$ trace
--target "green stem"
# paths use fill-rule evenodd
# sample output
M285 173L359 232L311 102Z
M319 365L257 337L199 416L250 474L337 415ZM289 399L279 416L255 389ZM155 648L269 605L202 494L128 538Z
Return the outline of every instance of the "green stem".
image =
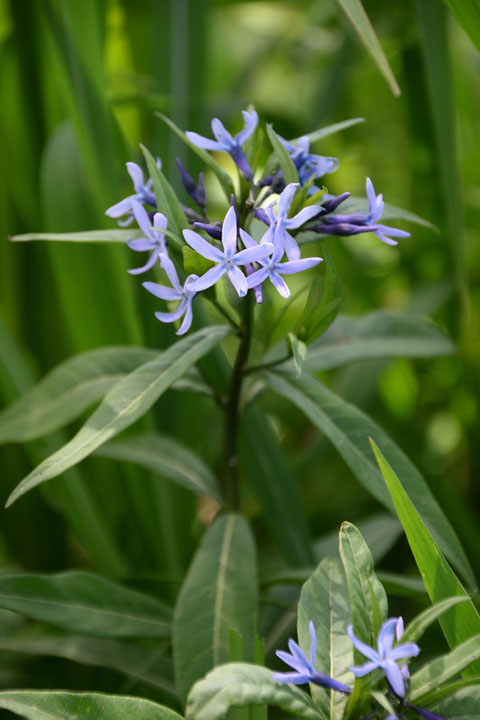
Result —
M223 467L222 476L224 496L227 508L238 509L240 500L238 466L238 454L237 447L241 392L245 368L248 360L251 342L252 320L253 309L252 304L252 294L248 292L244 302L244 311L240 333L240 341L232 371L229 393L225 408L224 436L223 441Z
M243 372L244 375L247 375L253 372L270 369L275 367L291 359L292 355L289 353L279 359L266 363L250 366L245 368Z

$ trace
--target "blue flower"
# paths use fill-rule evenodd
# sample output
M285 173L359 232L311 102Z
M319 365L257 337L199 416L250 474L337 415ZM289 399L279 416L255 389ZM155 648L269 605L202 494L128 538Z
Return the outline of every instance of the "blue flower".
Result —
M176 335L184 335L190 328L192 321L192 302L197 292L192 289L192 284L198 279L198 275L191 275L187 277L183 286L181 286L175 266L166 253L161 253L160 258L162 267L165 271L171 283L172 287L165 286L152 282L144 282L143 286L148 291L160 299L168 301L181 301L175 311L171 312L156 312L155 315L159 321L166 323L170 323L175 321L185 315L184 319Z
M339 165L338 159L309 153L310 140L307 135L298 139L295 145L279 136L279 138L287 151L297 170L302 187L312 176L319 178L326 174L336 171Z
M361 212L348 214L340 214L328 216L324 221L316 224L314 230L321 233L346 236L367 232L372 232L381 240L385 243L391 245L395 245L398 243L387 235L404 238L410 236L409 232L398 229L377 223L383 213L384 205L383 197L380 193L377 197L373 187L372 181L367 176L366 183L366 189L369 207L367 214ZM327 203L328 203L333 196L328 196ZM339 199L333 197L333 202Z
M257 260L262 267L247 276L246 280L248 288L255 288L260 285L268 278L282 297L287 298L290 296L290 291L282 276L294 274L311 268L322 262L322 258L316 257L300 259L292 261L281 262L284 254L283 244L277 242L274 246L273 255L269 258L261 259ZM260 245L247 233L240 228L240 235L245 246L252 249L264 246L263 237ZM264 235L271 236L270 227ZM257 302L260 300L257 295Z
M407 703L406 704L407 707L413 710L419 715L427 720L445 720L445 718L427 709Z
M214 150L228 152L243 174L248 180L253 181L253 172L247 160L244 152L242 146L255 130L258 123L258 115L255 110L250 113L242 110L245 126L234 138L226 129L219 119L214 118L211 123L212 131L216 140L209 139L194 132L188 131L186 133L187 138L196 146L206 150Z
M129 216L125 221L119 221L119 225L128 226L133 221L132 210L132 200L147 204L156 208L156 200L155 195L152 189L153 182L150 178L145 184L143 171L137 163L129 162L126 163L127 170L133 182L135 193L120 201L106 210L105 214L110 217L115 218L119 218L125 215ZM161 159L157 158L156 163L158 168L161 169Z
M153 220L153 226L148 214L140 203L136 200L132 198L131 205L133 214L140 228L146 237L128 241L128 246L133 250L139 252L152 251L147 263L143 267L127 270L131 274L140 274L152 268L160 255L166 252L166 245L164 231L167 227L168 223L167 218L161 213L155 213Z
M401 644L393 648L395 634L399 619L394 617L387 620L382 626L378 634L376 650L355 637L352 626L347 627L347 632L353 645L370 661L360 666L354 666L349 669L357 677L362 677L378 668L383 670L390 686L395 694L399 697L404 698L406 693L406 682L401 670L396 661L411 657L416 657L420 651L419 647L414 643Z
M310 620L309 627L311 640L310 653L310 659L308 659L304 653L296 643L290 638L288 644L291 655L281 650L276 651L276 655L288 665L296 672L274 673L273 678L276 682L298 685L312 683L348 694L352 691L349 687L320 672L315 669L316 653L316 647L317 643L315 630L313 622Z
M257 209L255 213L257 218L270 226L261 242L273 242L276 250L281 251L281 258L285 252L289 260L298 260L300 257L300 249L296 241L286 230L296 229L321 212L322 208L318 205L307 206L293 217L287 217L291 205L296 191L299 186L299 183L291 183L285 187L280 196L278 202L278 212L275 212L272 205L264 209Z
M203 214L205 213L206 199L206 194L203 173L199 173L198 185L196 185L193 179L186 170L178 157L176 161L181 177L184 188L201 210Z
M192 230L184 230L183 235L189 246L205 258L215 263L214 267L210 268L206 273L191 284L191 289L197 292L207 289L216 283L226 273L239 296L245 296L248 290L247 279L238 266L247 264L264 258L273 251L273 245L268 243L260 245L256 244L250 248L237 252L237 220L235 208L231 206L225 216L222 228L222 236L223 252Z

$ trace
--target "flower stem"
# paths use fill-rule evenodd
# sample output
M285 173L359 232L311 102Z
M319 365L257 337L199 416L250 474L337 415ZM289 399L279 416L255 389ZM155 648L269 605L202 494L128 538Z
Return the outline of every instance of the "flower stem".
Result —
M238 464L238 429L240 413L240 399L245 367L248 361L251 339L253 307L252 303L253 293L248 293L244 300L243 316L240 331L240 341L232 371L229 393L225 406L225 420L224 425L222 469L223 493L226 505L230 509L238 509L240 502Z

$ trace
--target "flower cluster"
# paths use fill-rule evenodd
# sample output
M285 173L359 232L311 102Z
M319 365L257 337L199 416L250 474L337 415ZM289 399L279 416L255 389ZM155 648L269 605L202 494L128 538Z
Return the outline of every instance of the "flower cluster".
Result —
M192 302L197 294L212 287L225 275L240 298L251 290L257 302L262 302L264 282L268 280L284 299L291 295L284 277L313 268L323 260L319 257L302 258L296 234L308 230L323 235L349 235L373 231L384 243L397 244L391 237L407 237L409 233L379 223L384 205L381 195L376 195L371 182L367 177L367 193L369 208L367 213L336 214L337 207L349 197L349 193L334 196L321 193L313 183L318 178L337 169L338 159L310 153L310 139L306 136L291 142L277 136L296 167L298 182L285 183L281 170L256 178L257 168L252 166L252 155L245 144L254 142L259 116L255 111L243 111L244 127L233 137L218 118L214 118L211 123L214 140L194 132L186 131L188 142L203 150L228 153L249 185L249 195L245 197L244 185L238 198L234 197L222 221L212 220L207 215L207 196L202 172L196 184L179 159L177 163L183 186L199 210L181 204L190 227L182 230L183 238L175 237L177 244L185 243L198 254L198 274L190 274L181 282L170 252L168 237L172 235L163 208L158 207L151 178L145 182L143 171L133 162L126 163L133 182L135 192L109 208L105 213L126 227L135 219L143 236L130 239L128 245L133 251L150 253L147 262L141 267L129 270L130 274L140 274L160 265L170 282L170 286L149 282L142 283L147 290L162 300L179 303L175 310L168 312L156 312L156 317L163 322L172 322L184 318L177 334L186 333L192 324ZM252 237L250 225L255 218L266 226L263 233ZM211 265L202 275L206 259ZM157 158L157 169L161 173L161 162Z
M438 715L427 709L408 703L406 699L408 693L409 677L408 665L404 662L400 666L397 662L418 656L420 649L416 643L398 643L403 634L403 618L391 617L384 622L378 634L376 648L371 647L354 636L352 625L348 626L347 633L354 647L369 660L361 666L351 666L350 671L357 677L362 677L378 669L384 673L393 698L401 708L405 706L427 720L445 720ZM276 682L298 685L312 683L349 695L353 691L350 687L315 669L317 641L314 625L310 620L309 627L311 640L310 660L291 638L288 643L291 655L281 650L276 652L277 656L294 670L294 672L274 673L273 678ZM384 720L399 720L399 716L389 714Z

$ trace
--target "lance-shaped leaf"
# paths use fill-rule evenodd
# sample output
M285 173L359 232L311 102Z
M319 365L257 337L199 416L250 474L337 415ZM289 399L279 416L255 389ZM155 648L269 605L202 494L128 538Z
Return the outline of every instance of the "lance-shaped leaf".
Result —
M230 717L230 709L267 704L278 706L284 711L304 720L326 720L327 716L318 709L309 695L297 687L276 683L273 679L273 672L263 667L246 663L229 663L216 668L203 679L195 684L189 696L186 711L186 720L225 720Z
M266 125L267 133L275 153L286 184L299 182L298 173L296 168L288 153L271 125Z
M136 228L128 230L124 229L98 230L74 232L56 233L27 233L10 237L10 241L17 242L42 241L64 242L85 243L112 243L110 242L125 244L130 240L142 235L141 231Z
M80 571L72 571L58 574L5 574L0 576L0 607L45 622L76 632L103 637L165 637L170 635L171 619L171 612L169 608L154 598L92 573Z
M154 702L136 697L120 696L95 693L70 693L62 691L47 691L14 690L0 693L0 707L28 720L79 720L79 718L87 718L107 720L183 720L179 714Z
M373 59L381 73L386 80L395 96L399 96L401 92L373 27L366 13L360 0L337 0L339 4L344 10L363 44Z
M353 648L345 629L351 621L351 616L348 597L348 589L342 568L337 560L327 558L322 562L303 586L299 601L297 627L299 643L306 655L309 656L310 644L309 622L313 620L317 638L316 669L347 685L351 685L353 678L348 669L353 663ZM324 714L331 720L341 720L348 699L345 695L311 684L310 688L314 698Z
M368 491L390 510L394 510L394 504L371 454L369 438L374 437L403 479L403 485L411 501L427 524L443 551L471 584L475 585L475 578L458 538L420 473L388 435L365 414L339 397L318 380L303 373L302 378L296 378L292 373L268 372L261 375L272 389L295 404L326 436L335 446L358 479Z
M108 668L135 680L161 690L174 698L177 697L173 681L173 669L171 661L158 647L151 648L107 638L89 637L80 635L40 634L36 632L28 635L20 634L13 636L0 635L0 649L29 655L58 657L81 664L90 666Z
M376 311L359 318L352 318L340 315L322 337L311 345L305 363L305 369L311 373L343 366L351 362L370 359L408 357L416 358L440 356L453 353L455 349L454 343L430 323L415 317L402 316Z
M307 134L311 144L312 143L348 128L363 122L365 122L365 118L353 118L348 120L342 121L316 130ZM295 143L301 138L297 138L289 142Z
M185 698L192 685L215 665L229 661L229 630L236 630L243 638L246 650L246 659L253 659L251 644L254 636L254 619L258 603L256 551L253 538L247 522L241 515L229 514L218 517L206 532L194 558L180 592L174 614L173 643L176 684L181 697Z
M71 357L50 371L39 383L0 414L0 442L23 442L43 436L69 423L101 398L129 373L139 366L159 356L158 350L125 346L112 346L97 349Z
M202 357L231 332L227 326L209 326L177 342L156 358L138 367L121 381L106 395L98 408L71 441L45 460L17 486L10 496L7 505L11 504L21 496L39 484L59 475L82 460L103 444L141 417L172 384L181 377Z
M409 694L409 700L415 702L419 700L432 690L438 687L443 683L456 675L480 658L480 635L475 635L456 647L447 654L437 658L426 665L417 672L412 675Z
M153 186L157 205L157 210L167 216L169 228L181 239L181 230L190 227L187 219L176 194L161 170L157 166L155 160L147 148L141 145L142 150L146 160L148 171L153 182Z
M340 553L346 576L352 615L352 622L355 635L368 644L372 645L377 635L381 625L387 617L388 611L388 603L385 590L374 572L373 557L360 532L355 526L348 522L344 522L341 526L339 540Z
M480 53L480 3L476 0L445 0L450 9L457 20L475 45Z
M423 521L418 511L407 494L400 481L375 443L372 441L373 450L386 484L394 502L396 511L403 526L414 557L432 602L436 603L446 598L457 596L467 598L465 602L457 604L440 617L439 621L450 647L454 647L480 632L480 615L460 582L437 546L436 541ZM465 670L465 676L469 677L480 674L480 664L478 660Z
M96 451L96 455L113 459L135 463L148 468L168 479L196 492L209 495L220 502L221 499L217 481L212 471L196 453L180 442L169 436L157 434L150 434L132 437L122 441L115 441L104 445Z
M460 602L464 602L469 598L465 597L452 597L438 602L425 610L418 615L406 626L404 634L402 636L402 643L411 642L417 643L429 626L439 618L442 614L455 605Z

